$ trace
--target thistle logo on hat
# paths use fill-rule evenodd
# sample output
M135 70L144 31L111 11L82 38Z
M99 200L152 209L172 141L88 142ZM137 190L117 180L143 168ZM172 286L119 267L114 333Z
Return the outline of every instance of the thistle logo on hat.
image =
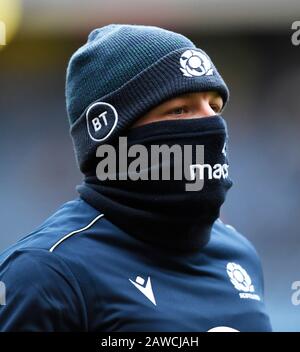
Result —
M115 108L110 104L103 102L96 102L89 107L86 113L87 128L90 138L95 141L98 142L104 141L106 139L110 136L117 124L118 118L118 114Z
M180 69L184 76L190 77L207 75L213 75L213 70L211 60L205 54L200 51L196 50L187 50L181 55L180 59L180 63L181 67Z

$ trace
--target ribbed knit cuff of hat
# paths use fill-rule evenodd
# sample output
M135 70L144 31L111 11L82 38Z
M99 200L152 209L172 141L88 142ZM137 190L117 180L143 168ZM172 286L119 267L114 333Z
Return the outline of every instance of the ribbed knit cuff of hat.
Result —
M200 75L194 74L189 67L185 68L183 62L183 55L189 51L201 53L207 57L207 54L200 49L193 47L187 47L173 51L161 58L153 64L142 71L116 90L102 97L90 104L81 115L71 126L71 133L73 140L77 161L80 168L83 173L89 172L96 158L96 150L99 145L104 144L113 144L118 136L126 134L126 130L138 119L151 109L166 100L185 93L207 91L218 91L223 99L224 107L227 102L229 97L229 91L224 81L211 61L209 60L209 67L203 67L206 71Z

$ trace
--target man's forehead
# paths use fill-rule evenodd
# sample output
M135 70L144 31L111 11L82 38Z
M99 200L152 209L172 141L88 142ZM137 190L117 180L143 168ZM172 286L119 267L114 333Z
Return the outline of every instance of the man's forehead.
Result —
M220 93L217 91L205 91L201 92L191 92L178 95L175 96L162 102L162 104L165 103L167 103L174 100L185 99L193 99L202 97L206 97L210 96L216 98L222 98Z

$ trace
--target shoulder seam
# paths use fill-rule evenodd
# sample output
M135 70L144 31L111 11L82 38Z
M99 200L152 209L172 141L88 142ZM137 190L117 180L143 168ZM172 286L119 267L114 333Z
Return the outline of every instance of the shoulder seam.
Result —
M77 230L75 230L69 233L63 237L52 246L49 250L49 252L53 252L62 242L74 235L82 232L92 227L98 220L104 216L104 214L100 214L89 223L89 224L82 228Z
M84 293L83 289L79 280L73 271L70 265L62 258L55 253L53 253L54 256L57 260L62 262L68 269L70 273L71 273L74 280L77 284L80 291L81 296L80 298L78 297L79 295L77 291L74 286L72 286L74 290L77 294L77 299L79 299L79 300L85 308L85 325L88 326L89 324L88 325L89 317L88 319L89 312L87 304L87 300ZM104 216L104 214L101 215Z

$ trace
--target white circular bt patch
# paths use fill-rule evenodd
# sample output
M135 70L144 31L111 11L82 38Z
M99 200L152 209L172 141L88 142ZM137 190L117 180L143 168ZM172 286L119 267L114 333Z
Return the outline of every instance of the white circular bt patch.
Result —
M87 130L90 137L93 141L99 142L103 141L109 137L112 133L116 126L118 121L118 114L115 108L111 104L103 102L96 102L89 107L86 113Z

